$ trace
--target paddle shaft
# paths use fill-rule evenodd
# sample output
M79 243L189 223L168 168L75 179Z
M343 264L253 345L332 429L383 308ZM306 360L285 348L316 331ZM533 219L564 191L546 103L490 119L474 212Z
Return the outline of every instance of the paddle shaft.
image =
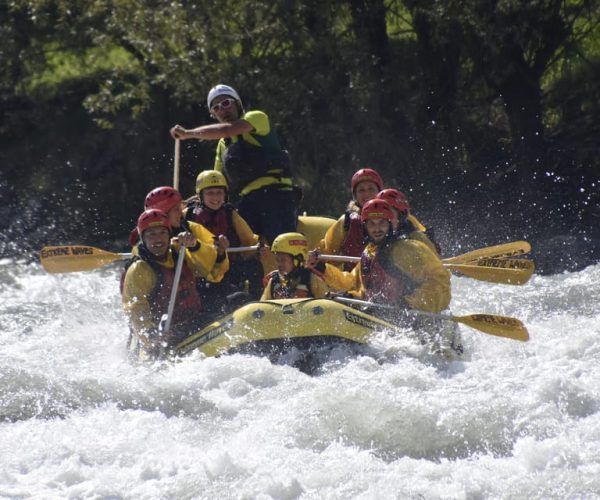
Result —
M119 260L124 260L132 257L133 253L115 253L106 251L98 248L81 245L70 245L68 246L62 246L44 247L40 252L40 261L45 270L50 273L62 273L88 271L94 270L115 262ZM229 248L227 251L231 253L235 253L251 251L255 251L260 247L256 246L236 247Z
M529 337L528 331L521 321L515 318L488 314L483 313L464 316L455 316L450 314L434 313L414 309L401 311L403 314L428 317L446 321L458 322L484 333L505 338L522 341L527 341ZM397 310L397 307L389 304L380 304L362 300L343 297L335 297L335 300L344 303L363 306L376 307L384 309Z
M501 259L483 258L470 264L441 262L445 268L461 273L478 280L496 283L520 285L526 283L531 276L534 270L534 266L532 260L520 259ZM317 259L324 261L339 262L360 262L361 257L351 256L320 254Z
M394 310L399 308L393 305L375 303L359 299L355 299L346 297L334 297L336 301L352 305L375 307L383 309ZM418 316L424 316L449 321L455 321L454 316L448 314L434 313L413 309L409 310L403 310L402 314Z
M180 139L175 139L174 152L174 164L173 181L173 185L174 189L178 190L180 174Z
M461 268L474 267L490 267L502 269L528 269L531 262L530 260L518 259L507 259L496 257L483 257L471 264L458 263L458 261L447 262L444 258L442 262L445 268L460 270ZM330 255L332 254L319 254L318 257L319 260L335 262L360 262L361 256ZM455 257L451 259L456 259L459 257Z
M483 259L503 259L526 254L531 251L531 245L525 241L516 241L483 248L471 251L452 257L441 259L444 264L474 264ZM350 262L348 260L344 260L344 256L332 255L330 256L323 256L322 260L327 260L341 262ZM357 260L350 261L358 261L360 258L352 257L348 258Z
M240 253L244 252L255 251L259 249L261 247L258 245L252 245L254 246L249 246L235 247L227 248L226 251L228 253Z
M185 248L181 247L178 256L175 273L173 281L171 293L167 311L166 318L163 316L161 320L161 333L164 335L168 334L171 325L176 298L184 261L185 259Z

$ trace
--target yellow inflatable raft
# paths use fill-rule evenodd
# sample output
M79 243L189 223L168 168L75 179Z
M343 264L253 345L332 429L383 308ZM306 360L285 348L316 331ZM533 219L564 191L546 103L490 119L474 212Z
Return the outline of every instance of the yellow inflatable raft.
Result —
M383 331L394 333L402 331L406 334L406 330L351 307L329 299L284 299L249 303L203 328L177 345L174 350L175 355L185 355L197 349L209 357L234 352L251 352L267 345L286 344L292 345L301 339L307 340L310 345L337 340L344 343L361 344L368 343L374 333Z

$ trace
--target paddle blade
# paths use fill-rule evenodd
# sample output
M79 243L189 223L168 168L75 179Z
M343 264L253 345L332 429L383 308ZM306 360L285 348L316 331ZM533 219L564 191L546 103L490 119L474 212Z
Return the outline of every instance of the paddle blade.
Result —
M515 318L488 314L474 314L463 316L452 316L453 320L488 334L521 341L529 341L529 334L527 329L521 321Z
M70 246L58 246L44 247L40 252L40 261L44 269L50 273L61 273L87 271L93 270L122 259L129 258L132 254L125 254L113 253L89 246L84 246L72 245Z
M500 259L486 258L479 260L472 264L464 264L444 263L444 267L475 279L483 281L501 284L521 285L527 283L531 277L535 269L533 261L526 259Z
M471 251L454 257L443 259L443 263L476 263L479 259L488 258L507 258L526 254L531 251L531 245L525 241L515 241L517 242L512 242L488 247Z

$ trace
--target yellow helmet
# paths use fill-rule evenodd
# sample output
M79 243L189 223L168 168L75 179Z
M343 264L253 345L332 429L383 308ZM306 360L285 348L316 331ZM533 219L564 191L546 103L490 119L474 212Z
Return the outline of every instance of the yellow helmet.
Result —
M220 172L215 170L206 170L200 172L197 177L196 182L196 193L200 194L203 189L210 188L220 187L228 189L228 185L224 175Z
M308 242L305 236L301 233L295 232L290 233L283 233L276 237L271 246L271 251L274 253L284 253L292 255L294 257L298 257L304 263L308 257Z

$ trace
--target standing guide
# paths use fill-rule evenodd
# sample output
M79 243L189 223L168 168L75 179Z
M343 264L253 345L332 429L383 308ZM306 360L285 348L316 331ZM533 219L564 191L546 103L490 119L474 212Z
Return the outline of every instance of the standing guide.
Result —
M177 124L169 130L173 138L180 139L218 140L214 169L224 174L229 185L230 193L239 197L237 208L242 218L247 221L253 231L269 243L279 234L296 230L298 197L292 179L289 156L280 143L267 115L263 111L254 110L246 112L243 107L242 101L236 90L227 85L219 84L211 89L207 97L207 105L211 115L218 123L187 129Z

